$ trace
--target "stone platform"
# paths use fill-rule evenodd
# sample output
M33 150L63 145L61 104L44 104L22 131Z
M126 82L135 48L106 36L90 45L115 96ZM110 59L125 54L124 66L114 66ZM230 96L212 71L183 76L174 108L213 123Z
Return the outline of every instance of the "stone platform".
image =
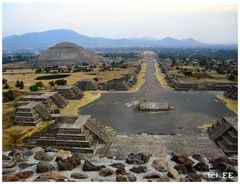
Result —
M46 109L46 107L40 102L35 102L33 101L27 104L23 105L22 105L18 107L14 117L14 122L18 125L22 125L33 126L39 123L44 119L44 120L48 120L50 117L50 115Z
M49 127L45 130L36 134L32 137L26 140L25 141L24 147L34 147L38 146L45 147L50 147L60 149L70 150L74 152L84 153L89 154L93 154L101 148L103 155L111 145L111 141L110 137L98 123L89 115L69 116L53 115L52 117L55 121L52 126Z
M36 102L41 102L46 106L47 110L51 113L59 113L59 108L62 108L66 106L67 104L67 102L65 98L56 92L34 92L22 98L20 102L18 103L21 105L25 105L33 101Z
M167 104L169 103L163 102L140 102L138 106L136 107L140 110L138 111L167 111L171 110L171 107Z

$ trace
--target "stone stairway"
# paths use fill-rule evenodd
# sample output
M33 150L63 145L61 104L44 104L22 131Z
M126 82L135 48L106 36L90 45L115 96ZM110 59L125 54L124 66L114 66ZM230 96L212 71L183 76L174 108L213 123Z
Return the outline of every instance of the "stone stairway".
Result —
M34 109L41 115L43 119L48 120L50 119L50 114L45 106L41 103L40 104L35 106Z
M64 97L63 97L59 94L57 93L51 96L52 98L52 99L56 105L60 108L62 108L66 106L67 104L66 99L65 101Z
M94 154L96 150L95 149L98 144L109 144L110 140L109 136L102 130L99 126L95 125L90 116L86 115L81 115L76 117L74 121L68 121L66 117L58 121L58 119L55 120L55 125L42 132L39 133L28 139L23 142L25 142L24 147L30 147L32 148L37 146L46 147L50 147L60 149L70 150L74 152L84 153L89 154Z
M89 121L85 123L85 127L86 127L91 131L97 136L105 143L109 142L110 139L108 135L98 127L90 121Z
M57 88L57 92L65 98L71 100L75 99L79 99L82 98L83 94L82 91L75 87L76 86L70 85L66 85L64 86L60 86Z
M237 100L238 98L238 87L237 86L233 86L229 88L224 92L224 96L232 99Z
M206 130L208 134L210 139L216 143L223 151L224 153L228 155L232 155L237 154L238 150L238 138L237 123L237 119L232 117L223 117L221 121L218 121Z

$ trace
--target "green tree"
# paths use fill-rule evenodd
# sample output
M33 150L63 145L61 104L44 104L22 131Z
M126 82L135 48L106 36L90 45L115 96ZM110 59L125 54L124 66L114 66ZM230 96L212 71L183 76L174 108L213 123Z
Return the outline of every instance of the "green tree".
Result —
M9 86L6 82L5 85L4 84L3 89L9 89Z
M41 82L36 82L35 85L39 88L43 88L44 86L44 84L40 81Z
M3 78L2 81L2 83L3 85L7 83L7 79Z
M39 89L36 85L32 85L29 87L30 91L38 91Z
M4 102L8 102L13 101L16 97L13 91L12 90L8 90L8 91L3 93L3 100Z
M35 71L36 75L38 73L42 73L42 69L41 68L37 68Z
M49 84L50 86L54 86L55 85L54 81L50 81Z
M192 72L190 71L184 71L184 73L185 77L189 77L192 76Z
M60 85L66 85L67 83L67 81L63 79L58 79L60 80L56 80L55 83L55 84Z

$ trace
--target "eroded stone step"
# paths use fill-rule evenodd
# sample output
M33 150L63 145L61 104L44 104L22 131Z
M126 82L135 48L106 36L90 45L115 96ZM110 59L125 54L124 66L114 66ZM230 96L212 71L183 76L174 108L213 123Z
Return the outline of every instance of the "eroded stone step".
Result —
M85 140L85 135L83 134L72 134L62 133L58 133L56 134L57 138L68 139L81 140Z
M41 138L39 140L38 138L37 144L42 145L57 146L74 147L90 147L90 143L88 141L84 140L71 140L57 139L53 139L45 138L47 139Z
M229 148L223 143L225 141L220 140L222 141L218 141L217 143L219 146L224 152L224 153L229 155L230 154L237 154L238 152L238 150L237 149L233 149Z
M71 134L80 134L81 133L81 129L67 128L59 128L58 131L58 133Z

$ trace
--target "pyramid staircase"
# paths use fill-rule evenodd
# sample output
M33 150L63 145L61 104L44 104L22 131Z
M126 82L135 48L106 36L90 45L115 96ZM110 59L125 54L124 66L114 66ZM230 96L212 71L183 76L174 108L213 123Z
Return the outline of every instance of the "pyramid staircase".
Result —
M34 108L40 115L44 120L49 120L50 118L50 113L45 106L41 103L39 103L39 104L34 107Z
M50 147L60 149L69 150L73 152L83 153L90 154L94 154L96 150L98 144L104 144L109 145L110 141L110 137L101 129L89 115L81 115L77 117L70 119L65 118L64 122L56 119L54 125L43 131L24 141L25 142L24 147L28 147L32 148L37 146L46 147Z
M56 93L50 97L52 98L52 99L55 104L60 108L62 108L66 106L67 104L67 102L65 98L61 95L57 93Z
M237 122L237 118L235 117L223 117L221 121L217 121L217 122L207 129L207 131L209 138L213 141L222 149L224 153L228 155L232 155L237 154L238 150L238 135Z
M224 92L224 96L232 99L237 100L238 98L238 87L237 86L233 86L229 88Z

